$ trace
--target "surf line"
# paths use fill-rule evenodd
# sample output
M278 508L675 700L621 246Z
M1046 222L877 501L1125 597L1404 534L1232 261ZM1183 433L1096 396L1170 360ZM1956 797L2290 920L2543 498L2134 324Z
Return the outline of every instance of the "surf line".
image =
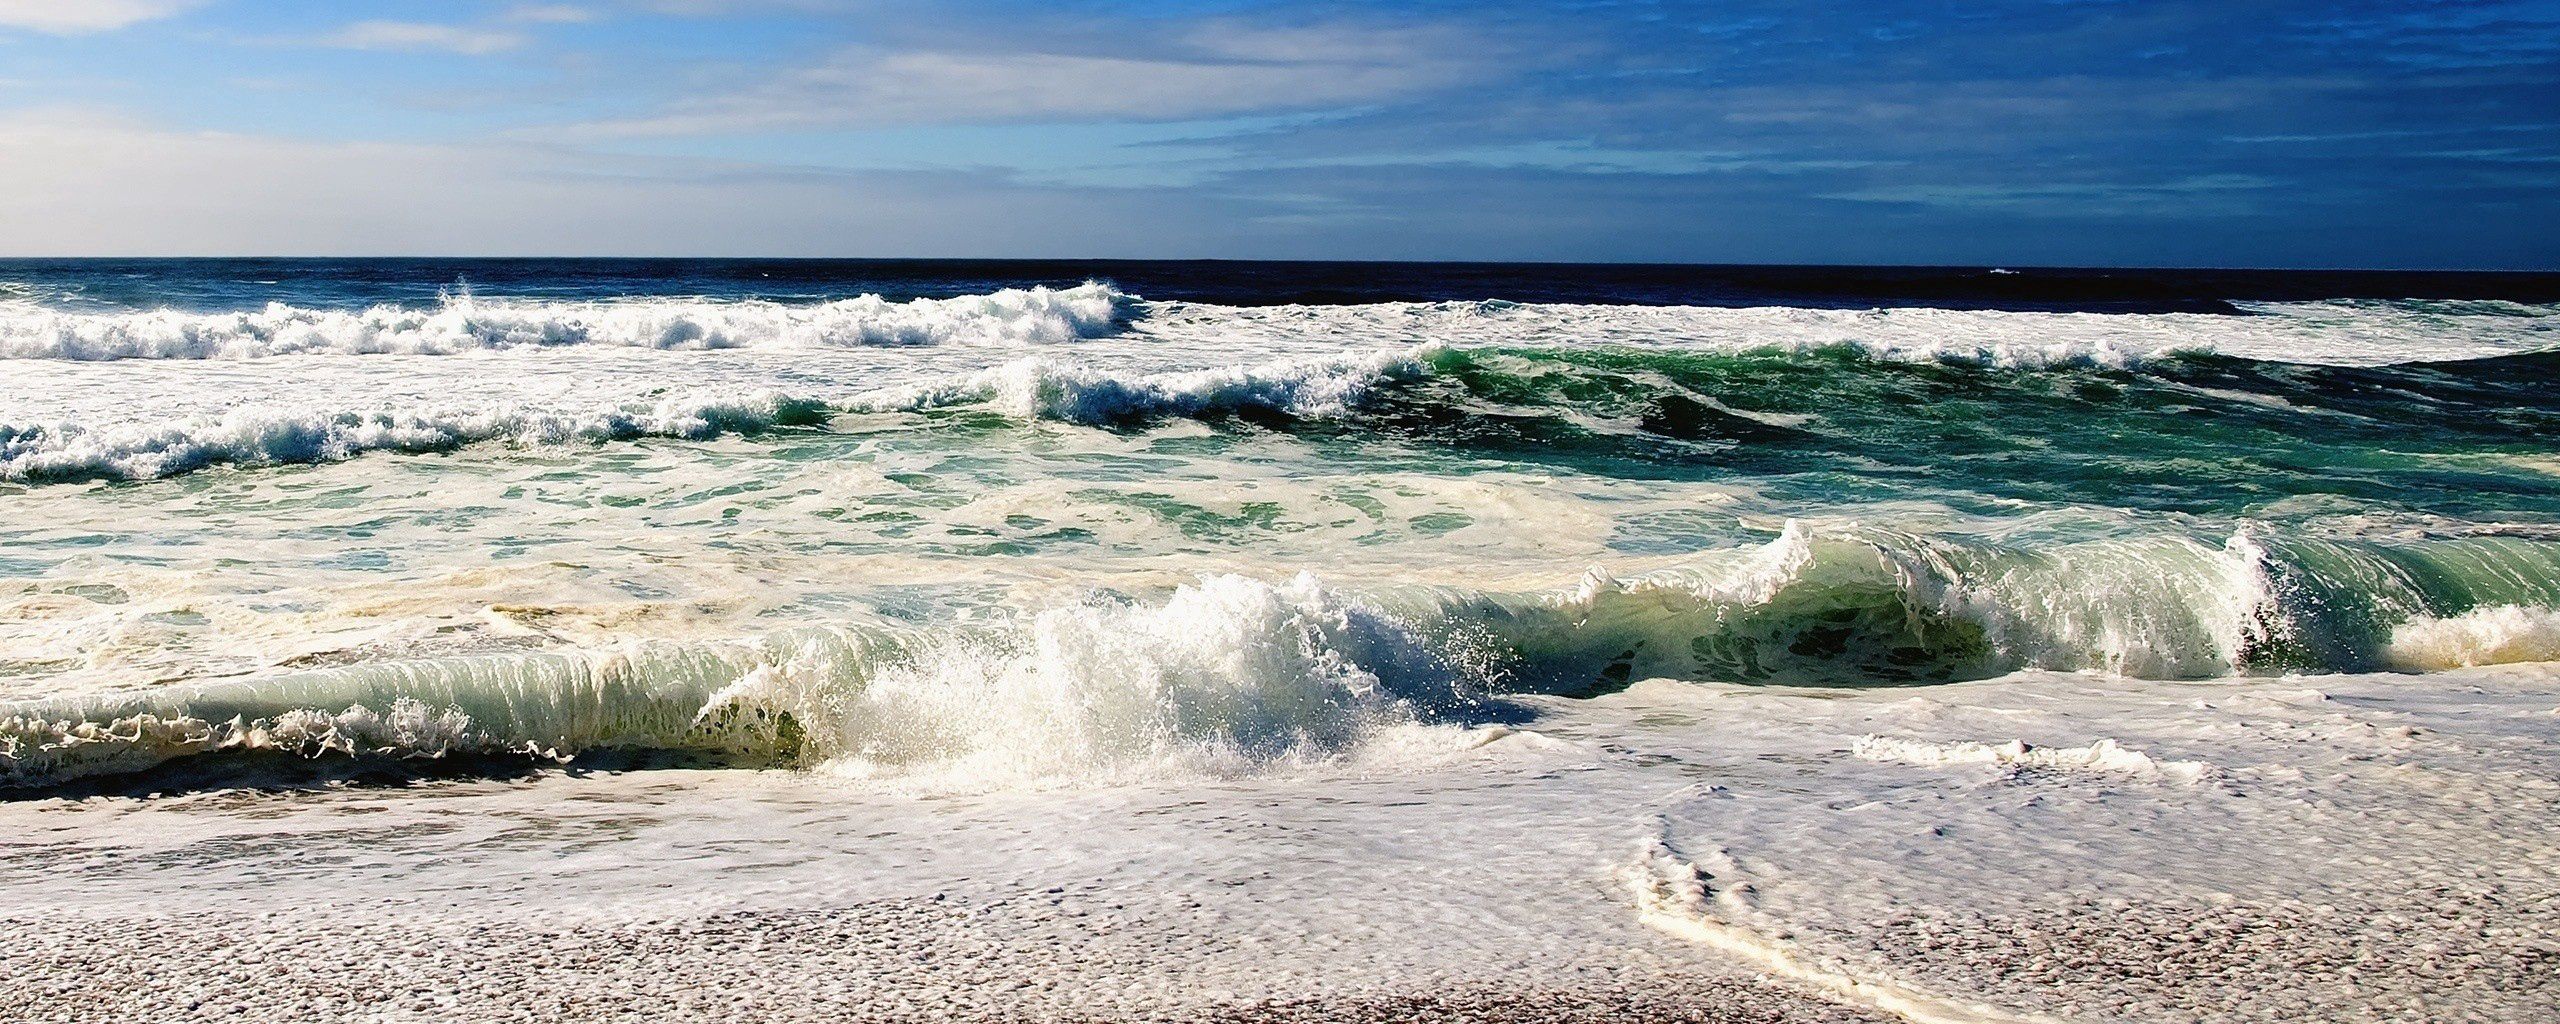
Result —
M2059 1019L2039 1014L2015 1014L1986 1005L1950 999L1887 980L1858 977L1811 960L1779 941L1732 922L1745 919L1753 912L1730 888L1709 891L1704 879L1714 876L1672 852L1657 839L1623 873L1644 923L1660 931L1748 961L1768 973L1806 985L1843 1002L1895 1015L1915 1024L2066 1024ZM1717 853L1718 866L1734 871L1730 859Z

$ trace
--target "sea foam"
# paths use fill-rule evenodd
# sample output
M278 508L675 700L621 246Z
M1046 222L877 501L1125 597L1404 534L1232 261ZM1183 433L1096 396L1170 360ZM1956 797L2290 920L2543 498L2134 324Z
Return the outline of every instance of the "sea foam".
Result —
M1159 604L1069 604L1005 626L940 628L804 627L750 640L715 643L642 642L595 650L569 649L369 663L128 695L66 698L0 705L0 785L46 785L90 775L134 772L177 757L242 750L430 759L469 752L559 759L602 749L694 751L805 766L832 774L949 791L1230 776L1356 757L1380 731L1426 727L1470 701L1458 670L1394 617L1303 577L1278 583L1213 575L1178 588Z
M238 750L438 757L461 752L562 758L600 749L704 751L947 789L1025 788L1058 782L1217 777L1362 757L1382 731L1460 724L1500 694L1586 694L1645 678L1819 684L1969 680L2024 669L2093 669L2165 677L2219 676L2250 669L2248 609L2275 598L2234 568L2232 551L2196 543L1935 552L1931 581L1899 577L1887 538L1793 524L1765 546L1702 554L1694 566L1621 579L1598 573L1571 587L1513 592L1444 587L1330 588L1305 575L1274 583L1233 575L1204 576L1151 602L1079 599L1031 613L929 627L808 626L727 642L668 641L373 662L151 691L0 703L0 782L39 786L82 775L134 771L176 756ZM2100 742L2073 748L1869 738L1857 756L1906 763L2201 778L2208 770ZM2493 608L2465 618L2531 636L2551 620L2549 611ZM2278 613L2356 615L2336 593ZM2326 656L2348 666L2375 656L2349 647ZM1945 603L1950 588L1977 596Z
M2067 747L2037 746L2014 740L1998 744L1975 742L1945 743L1869 734L1855 740L1851 753L1860 759L1921 767L1990 766L2004 773L2035 772L2085 773L2164 778L2191 783L2212 774L2211 766L2201 762L2158 759L2105 737L2086 745Z
M2385 655L2394 667L2417 671L2526 662L2560 661L2560 610L2509 604L2482 608L2449 617L2418 616L2396 627Z
M1259 411L1301 418L1325 418L1348 414L1379 385L1425 376L1434 345L1360 356L1282 360L1246 367L1154 373L1119 373L1077 362L1038 358L1019 360L986 370L931 383L874 391L847 403L847 408L864 411L919 411L962 405L982 406L1022 419L1045 419L1091 425L1165 416L1198 417Z
M481 299L456 294L429 308L383 305L352 311L271 304L258 311L199 313L165 310L102 313L63 311L24 301L0 302L0 358L91 360L148 359L243 359L295 354L444 354L523 347L595 345L657 349L804 348L954 345L1024 345L1064 342L1113 333L1129 297L1106 284L1088 283L1077 287L1010 289L982 295L894 302L876 295L805 305L760 301L648 300L570 302Z
M644 437L697 438L819 420L824 406L770 392L738 394L689 394L578 411L435 404L424 407L357 412L248 406L171 422L90 427L74 423L0 425L0 481L52 482L94 479L153 479L218 465L260 466L340 461L367 452L443 452L480 442L505 441L533 444L616 441Z

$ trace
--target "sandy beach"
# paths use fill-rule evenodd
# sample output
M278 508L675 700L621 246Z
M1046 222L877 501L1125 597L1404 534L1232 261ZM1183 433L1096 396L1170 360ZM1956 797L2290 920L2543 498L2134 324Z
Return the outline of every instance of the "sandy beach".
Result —
M578 927L511 924L350 923L342 916L291 912L225 921L89 918L78 936L23 918L0 923L13 952L13 978L0 1011L29 1024L125 1019L440 1021L832 1021L874 1024L932 1021L1181 1022L1673 1022L1846 1024L1894 1019L1833 1004L1714 964L1685 963L1659 949L1518 982L1462 974L1425 985L1342 982L1307 976L1252 981L1250 994L1182 983L1197 955L1225 956L1266 936L1156 931L1148 937L1172 948L1133 949L1124 941L1063 931L1058 901L1028 898L980 907L927 902ZM1356 978L1361 949L1332 950Z

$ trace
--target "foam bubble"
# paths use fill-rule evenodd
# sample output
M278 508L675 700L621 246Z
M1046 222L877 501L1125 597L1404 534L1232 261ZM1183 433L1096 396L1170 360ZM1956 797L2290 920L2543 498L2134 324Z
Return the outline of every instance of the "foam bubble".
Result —
M2092 773L2167 778L2191 783L2211 774L2211 767L2201 762L2161 760L2105 737L2086 745L2067 747L2036 746L2015 740L1998 744L1975 742L1946 743L1870 734L1853 741L1852 755L1865 760L1929 767L1968 765L1992 766L2005 772L2048 771L2068 773Z

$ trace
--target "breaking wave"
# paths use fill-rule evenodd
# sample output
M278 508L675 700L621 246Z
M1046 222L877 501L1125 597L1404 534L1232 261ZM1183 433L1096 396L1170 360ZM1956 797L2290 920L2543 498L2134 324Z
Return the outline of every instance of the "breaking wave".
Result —
M1433 344L1379 352L1289 359L1232 368L1163 372L1125 371L1063 358L1029 358L920 383L840 396L692 392L653 400L569 410L445 403L360 411L250 406L168 422L101 426L72 423L0 424L0 480L35 482L163 477L215 465L257 466L333 461L370 451L437 452L484 441L591 443L649 437L690 437L822 424L834 413L974 411L1089 426L1123 426L1170 418L1357 427L1449 445L1491 444L1657 461L1693 459L1703 452L1861 452L1898 461L1936 458L1941 410L1962 430L1979 420L1972 403L1988 403L2041 435L2084 429L2100 439L2147 432L2175 441L2192 409L2284 437L2337 437L2360 431L2388 444L2458 432L2497 442L2531 442L2560 429L2560 396L2544 384L2560 371L2560 354L2545 352L2457 362L2374 367L2317 367L2198 354L2155 357L2134 367L2088 359L2024 368L2008 357L1883 355L1854 345L1707 353L1617 348L1581 349L1455 348Z
M2499 603L2447 617L2416 616L2395 628L2385 655L2394 667L2418 671L2526 662L2560 661L2560 610Z
M2046 397L2075 380L2178 390L2190 398L2363 413L2382 403L2356 399L2379 391L2502 408L2551 404L2530 373L2560 368L2560 354L2541 352L2468 360L2369 367L2314 366L2222 356L2203 350L2162 351L2139 357L2098 347L2045 346L2026 351L1986 348L1905 350L1850 343L1757 346L1729 351L1683 351L1614 347L1564 348L1465 347L1430 343L1375 353L1280 360L1252 366L1193 371L1124 373L1070 359L1030 358L932 383L883 389L857 397L849 408L914 411L974 405L1021 418L1097 424L1161 417L1206 417L1259 411L1306 419L1381 418L1435 403L1450 412L1582 412L1643 418L1674 417L1664 407L1714 405L1747 420L1736 402L1838 406L1848 400L1888 396L1884 388L1936 387L1968 398ZM2114 397L2107 391L2085 391L2080 397Z
M1209 577L1156 605L1102 604L1052 609L1010 628L929 631L811 626L734 644L641 643L611 650L500 654L363 664L125 697L62 699L0 706L0 784L35 785L145 769L176 757L240 751L426 757L466 753L562 758L599 749L683 750L959 789L1090 781L1233 775L1348 756L1374 735L1452 711L1465 699L1462 670L1379 610L1332 593L1305 578L1275 586L1238 577Z
M1212 337L1268 344L1355 337L1386 343L1489 347L1623 346L1719 353L1852 347L1880 358L1915 360L1951 359L2005 367L2096 365L2124 367L2161 357L2208 352L2264 361L2356 365L2480 358L2560 346L2560 306L2494 302L2343 301L2240 304L2245 314L2034 312L1922 308L1704 307L1492 301L1235 307L1169 302L1149 303L1142 331L1170 337Z
M154 359L245 359L294 354L446 354L523 347L591 345L658 349L801 348L944 345L1025 345L1065 342L1115 333L1131 298L1106 284L1090 283L1072 288L1008 289L984 295L893 302L876 295L808 305L755 301L651 300L570 302L478 299L461 293L428 308L383 305L351 311L272 304L255 311L200 313L176 311L70 312L24 301L0 301L0 358L87 360Z
M619 647L372 662L130 695L54 698L0 705L0 783L24 787L140 770L190 755L251 751L431 758L466 753L561 759L603 749L689 751L906 785L966 789L1233 776L1423 748L1445 753L1485 739L1488 712L1505 693L1594 694L1646 678L1844 685L1943 682L2034 668L2193 678L2253 672L2366 670L2400 664L2435 621L2544 621L2560 603L2560 546L2499 538L2384 545L2234 537L2220 544L2158 537L2028 549L1793 523L1765 546L1700 553L1685 567L1623 579L1596 572L1572 587L1522 594L1439 587L1340 592L1305 576L1276 584L1235 576L1209 576L1153 604L1101 597L1005 622L920 629L805 627L731 643L641 642ZM2499 647L2522 658L2550 653L2530 645Z
M2002 367L2133 366L2158 358L2212 351L2259 360L2354 365L2481 358L2560 345L2560 307L2506 302L2351 301L2241 304L2245 314L2027 312L1921 308L1854 309L1517 303L1497 300L1243 307L1174 301L1151 302L1100 281L1067 288L1016 288L953 298L892 301L876 294L815 303L669 298L570 301L450 294L431 306L387 304L348 310L283 304L223 311L73 309L45 294L0 283L0 359L242 359L294 354L449 354L491 349L581 345L683 350L958 345L1035 345L1135 332L1164 341L1262 348L1320 346L1350 337L1390 346L1536 347L1618 346L1726 353L1852 347L1882 359L1964 361Z
M166 423L93 428L73 423L0 426L0 480L31 482L154 479L219 465L264 466L341 461L368 452L438 453L492 440L528 444L597 443L647 437L698 438L824 421L825 405L771 393L740 395L688 395L577 412L502 407L434 406L413 410L344 412L248 407Z
M921 411L958 406L980 406L1021 419L1043 419L1088 425L1103 425L1163 417L1207 417L1258 413L1305 419L1348 417L1380 387L1428 375L1436 349L1426 347L1412 352L1389 352L1369 356L1281 361L1252 367L1122 375L1066 360L1026 359L942 382L874 391L847 404L858 411Z

